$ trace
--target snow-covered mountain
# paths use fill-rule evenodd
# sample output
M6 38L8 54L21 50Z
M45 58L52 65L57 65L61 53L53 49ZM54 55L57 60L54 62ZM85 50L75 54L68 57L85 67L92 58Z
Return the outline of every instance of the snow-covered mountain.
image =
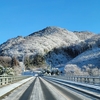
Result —
M88 55L89 57L89 53L90 55L92 51L90 50L97 48L99 48L100 44L100 35L96 35L90 32L84 31L79 32L77 31L72 32L62 28L56 27L46 27L45 29L35 32L25 37L19 36L15 38L11 39L0 45L0 56L6 56L17 57L19 61L24 61L25 65L28 67L35 68L33 67L39 66L37 67L42 67L48 64L50 66L54 67L62 65L65 66L66 64L66 66L74 62L75 62L75 58L77 61L78 57L80 58L86 54L88 54L85 52L89 52ZM84 65L75 63L77 67L78 68L83 66ZM78 63L80 62L81 63L81 59ZM68 68L67 66L65 69L65 71L67 67ZM90 51L90 52L88 51L89 49ZM83 60L82 62L84 62Z
M53 27L48 27L40 31L36 32L33 33L26 37L23 37L19 36L15 38L9 40L0 46L0 51L2 55L4 52L4 55L11 55L9 56L15 55L17 54L21 56L22 55L24 54L22 53L30 54L34 54L34 56L37 52L41 54L45 54L45 52L48 52L55 48L58 48L64 46L69 46L71 44L77 42L75 41L79 41L79 39L74 33L61 28Z
M85 31L74 31L74 32L78 37L79 39L84 40L85 40L92 37L93 36L95 35L91 32Z
M4 43L0 46L0 55L5 56L5 55L8 56L18 56L19 60L22 60L23 56L26 58L26 56L31 57L33 65L36 63L34 62L38 63L40 61L35 61L37 60L34 58L39 58L37 56L43 60L43 58L45 58L48 64L50 61L52 66L56 66L57 64L64 63L68 62L71 58L71 56L69 55L61 49L69 46L70 46L70 45L80 41L80 40L74 33L69 31L62 28L54 27L48 27L44 29L37 32L35 32L29 35L30 36L23 37L19 36L15 38L11 39ZM33 61L34 59L36 60L34 61Z
M94 75L98 75L100 72L99 73L100 69L100 34L96 34L98 35L93 35L92 37L85 40L74 46L74 51L73 49L74 53L76 49L76 51L81 51L81 53L79 54L73 59L68 62L65 67L66 74L72 74L72 73L76 75L77 73L77 75L85 73L85 75L89 75L87 74ZM73 48L72 46L71 50ZM80 47L82 48L79 48Z
M97 75L100 73L98 72L100 69L100 48L95 48L88 50L79 55L70 61L69 61L65 67L66 74L71 74L78 75L82 74L81 75L85 74L86 75Z

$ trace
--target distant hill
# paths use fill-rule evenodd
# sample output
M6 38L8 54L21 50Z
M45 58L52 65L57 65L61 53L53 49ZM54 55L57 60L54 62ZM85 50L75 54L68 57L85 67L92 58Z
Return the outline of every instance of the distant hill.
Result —
M58 64L64 63L64 64L69 61L69 60L73 58L65 52L62 48L64 48L70 46L70 45L76 43L74 42L79 42L80 40L74 33L62 28L54 27L48 27L44 29L37 32L35 32L31 34L30 35L25 37L19 36L15 38L11 39L4 43L0 46L0 55L3 56L15 56L20 60L18 61L22 61L23 57L23 55L26 60L25 62L26 66L29 66L29 64L27 64L27 59L30 59L30 66L41 66L41 63L44 63L44 58L48 64L50 64L55 67ZM51 59L54 58L55 60Z
M34 69L33 68L39 67L38 68L49 66L56 67L62 65L67 67L65 67L65 71L66 71L68 64L73 64L73 61L77 60L79 56L79 58L83 56L88 52L93 52L91 51L95 49L100 47L100 35L95 35L94 33L86 31L79 31L81 32L76 31L72 32L62 28L56 27L46 27L45 29L32 33L29 35L25 37L19 36L15 38L10 39L4 43L0 45L0 56L6 56L13 57L17 58L20 62L24 62L26 66L26 70L28 68ZM76 68L81 68L85 65L87 66L87 64L84 64L83 63L84 62L80 60L79 62L82 63L82 64L79 64L79 66L76 62L75 65L78 67ZM98 66L96 63L95 64L95 66ZM89 57L89 53L88 54ZM97 61L99 61L98 59ZM90 62L89 63L90 65Z

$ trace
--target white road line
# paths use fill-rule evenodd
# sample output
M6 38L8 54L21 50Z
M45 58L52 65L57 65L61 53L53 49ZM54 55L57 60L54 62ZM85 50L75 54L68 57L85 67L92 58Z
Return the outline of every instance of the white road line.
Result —
M52 94L53 96L54 94L54 97L58 100L72 100L64 95L62 94L64 93L62 93L57 89L53 86L43 79L41 78L42 81L47 87Z
M56 82L59 83L64 84L64 83L54 80L54 82L53 82L53 80L52 81L48 80L52 83L55 84L64 89L70 93L71 93L77 96L78 97L83 99L84 100L91 100L91 98L84 96L81 92L80 94L67 88L67 89L58 84L54 83L55 81Z
M37 78L35 82L33 90L31 95L30 100L45 100L41 86L39 80L39 78Z
M28 82L25 84L24 84L20 87L19 87L13 91L11 93L8 97L7 95L4 99L1 100L19 100L19 99L26 90L28 88L35 78L34 76L33 79Z

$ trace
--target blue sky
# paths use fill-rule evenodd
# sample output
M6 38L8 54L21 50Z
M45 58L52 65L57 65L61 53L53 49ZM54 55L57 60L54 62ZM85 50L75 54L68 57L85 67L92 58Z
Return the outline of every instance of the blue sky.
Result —
M0 44L11 38L18 36L26 36L34 32L42 29L48 26L56 26L64 28L71 31L90 31L96 33L100 33L100 0L0 0Z

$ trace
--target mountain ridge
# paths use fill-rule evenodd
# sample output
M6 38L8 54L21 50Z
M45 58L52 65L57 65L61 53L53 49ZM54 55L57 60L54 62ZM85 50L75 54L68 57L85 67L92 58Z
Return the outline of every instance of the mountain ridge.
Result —
M37 66L39 67L48 66L57 67L55 66L61 65L63 64L64 66L70 61L74 58L81 54L82 53L86 51L95 47L99 47L100 43L99 42L100 35L97 35L91 32L82 31L80 32L75 31L73 32L67 30L63 28L55 27L53 27L49 26L39 31L32 33L25 37L19 36L15 38L10 39L4 43L0 45L0 56L8 56L13 57L15 56L19 61L23 61L23 58L27 69L28 67L33 68Z

